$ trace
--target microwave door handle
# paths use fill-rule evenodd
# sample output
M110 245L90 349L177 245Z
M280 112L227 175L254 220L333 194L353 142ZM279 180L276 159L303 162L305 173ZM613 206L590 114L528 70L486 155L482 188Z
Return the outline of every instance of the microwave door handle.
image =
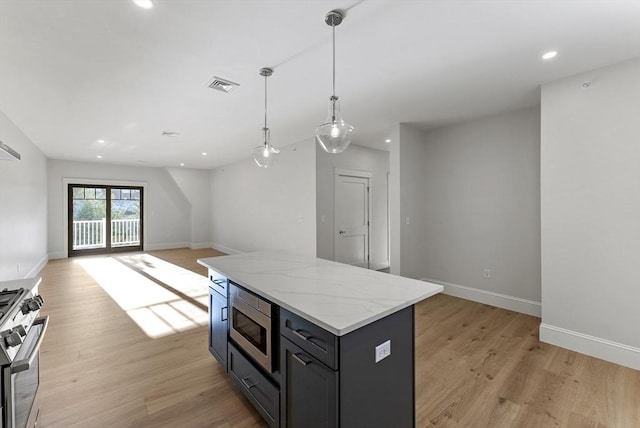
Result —
M12 364L10 368L12 374L18 373L29 369L38 353L43 339L45 335L48 326L49 320L49 316L37 318L32 325L43 324L42 330L33 349L31 353L27 358L20 360L16 361Z

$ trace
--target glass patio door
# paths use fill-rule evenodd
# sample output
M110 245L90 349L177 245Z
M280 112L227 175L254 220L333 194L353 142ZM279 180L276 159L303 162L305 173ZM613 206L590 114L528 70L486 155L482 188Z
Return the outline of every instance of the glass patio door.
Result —
M84 185L70 184L68 189L69 201L69 237L69 256L89 254L100 254L121 251L131 251L142 250L142 211L143 191L142 187Z

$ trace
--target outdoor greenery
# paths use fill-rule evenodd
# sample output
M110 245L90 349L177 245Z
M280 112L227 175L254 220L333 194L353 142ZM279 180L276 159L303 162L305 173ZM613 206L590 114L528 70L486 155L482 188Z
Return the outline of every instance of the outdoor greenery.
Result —
M74 200L73 219L77 221L80 220L100 220L106 217L106 200Z
M106 217L106 189L102 188L93 188L75 187L73 190L73 219L77 221L100 220ZM140 218L140 191L135 189L111 189L111 220L128 219L135 219Z

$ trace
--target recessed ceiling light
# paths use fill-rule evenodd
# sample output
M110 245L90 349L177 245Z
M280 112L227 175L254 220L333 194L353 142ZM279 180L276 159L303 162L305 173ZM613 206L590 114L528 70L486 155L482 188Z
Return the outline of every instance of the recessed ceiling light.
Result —
M202 156L207 156L207 153L206 152L202 152Z
M185 164L184 163L180 163L180 166L184 166Z
M547 59L551 59L557 56L557 51L550 51L542 55L542 59L549 60Z
M153 2L150 0L133 0L134 3L141 8L146 9L151 9L153 6Z
M105 140L103 139L99 139L95 141L100 144L104 144L105 142Z
M391 139L385 139L385 143L390 143L391 141Z
M96 156L98 159L102 159L104 157L102 155L98 155Z

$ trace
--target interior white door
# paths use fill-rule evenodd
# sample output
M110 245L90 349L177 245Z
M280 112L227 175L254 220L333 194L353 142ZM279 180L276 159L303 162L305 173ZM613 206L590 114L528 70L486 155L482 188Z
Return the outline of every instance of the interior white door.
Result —
M335 174L335 214L334 257L336 261L367 268L369 267L369 178Z

